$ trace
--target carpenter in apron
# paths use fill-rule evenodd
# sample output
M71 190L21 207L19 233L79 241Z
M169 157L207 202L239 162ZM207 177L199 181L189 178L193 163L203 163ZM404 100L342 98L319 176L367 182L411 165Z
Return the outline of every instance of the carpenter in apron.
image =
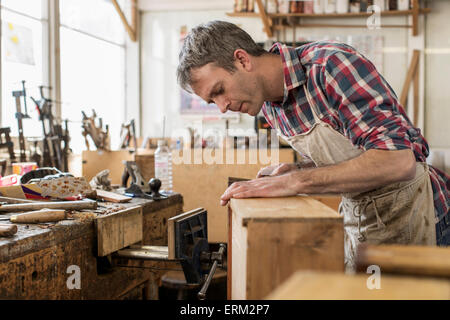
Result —
M415 178L409 181L391 184L368 192L342 194L342 201L339 207L339 212L344 218L345 263L347 272L354 272L354 263L357 246L363 242L374 244L385 244L392 243L401 244L436 245L435 216L432 188L427 163L416 163L416 173ZM334 165L360 156L364 151L354 146L349 139L326 123L320 120L318 116L318 108L315 104L305 84L303 88L315 120L313 127L307 132L290 137L284 136L279 128L273 109L271 109L277 133L291 145L295 150L315 163L316 167ZM325 98L323 103L327 103Z

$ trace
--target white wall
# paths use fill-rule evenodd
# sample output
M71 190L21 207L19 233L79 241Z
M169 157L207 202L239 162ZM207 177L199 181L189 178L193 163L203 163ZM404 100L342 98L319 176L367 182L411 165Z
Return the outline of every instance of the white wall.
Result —
M450 148L450 23L449 19L450 15L450 1L446 0L435 0L427 2L432 11L426 18L426 30L425 73L426 91L425 95L426 109L425 117L426 137L429 143L432 148Z
M161 11L142 11L141 75L143 128L141 133L145 136L162 136L162 118L166 115L166 137L175 129L185 127L191 123L179 115L179 89L176 82L176 70L178 59L180 27L186 25L189 29L198 24L216 19L226 20L238 24L244 29L259 43L267 39L261 20L257 18L228 17L225 12L232 12L233 0L222 1L212 0L208 2L200 0L193 1L191 10L184 5L177 6L178 0L169 0L164 8L161 1L144 1L141 9L156 9ZM430 6L433 11L426 20L426 44L429 50L426 51L426 88L425 120L426 137L432 147L450 147L450 107L450 90L446 87L450 76L450 23L447 18L450 14L450 1L430 1ZM337 35L356 35L371 34L384 36L383 74L399 97L408 68L409 30L405 28L382 28L378 30L369 30L365 28L296 28L296 38L312 35L325 38ZM408 24L407 17L382 17L382 25ZM253 128L253 118L243 114L239 124L233 124L229 127ZM347 21L339 20L326 20L326 23L345 23L366 24L366 19L354 19ZM225 125L222 121L207 124L223 129ZM291 41L293 33L287 32L286 40ZM324 23L324 21L312 20L311 23ZM445 52L437 51L432 50L443 48ZM173 11L178 7L181 11ZM206 8L216 8L211 11ZM282 33L279 40L283 40ZM228 8L223 3L228 3Z

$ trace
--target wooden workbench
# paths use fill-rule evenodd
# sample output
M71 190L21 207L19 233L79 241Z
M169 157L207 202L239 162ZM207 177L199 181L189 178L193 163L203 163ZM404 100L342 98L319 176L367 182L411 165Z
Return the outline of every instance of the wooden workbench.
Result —
M18 233L12 238L0 238L0 299L123 299L158 298L158 283L160 278L168 269L179 268L175 262L154 262L156 269L120 268L104 268L108 263L108 257L96 258L97 243L94 219L76 219L61 221L51 228L43 228L37 225L18 225ZM134 198L130 203L122 204L126 207L141 206L143 214L143 244L150 245L167 245L167 219L181 213L183 209L183 198L179 193L158 202ZM67 273L70 266L76 266L80 267L81 289L68 289L67 280L74 272Z

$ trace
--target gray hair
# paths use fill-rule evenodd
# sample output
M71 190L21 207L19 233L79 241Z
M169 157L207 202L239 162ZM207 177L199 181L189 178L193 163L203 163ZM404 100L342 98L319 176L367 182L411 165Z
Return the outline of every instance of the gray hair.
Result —
M231 23L223 21L212 21L205 24L201 24L191 30L184 40L179 56L179 64L177 70L177 76L178 82L183 89L192 92L191 86L192 82L191 71L196 68L199 68L209 63L215 63L217 67L221 67L233 73L236 69L234 63L234 53L236 49L242 49L252 56L259 56L267 52L253 40L249 34L237 26Z

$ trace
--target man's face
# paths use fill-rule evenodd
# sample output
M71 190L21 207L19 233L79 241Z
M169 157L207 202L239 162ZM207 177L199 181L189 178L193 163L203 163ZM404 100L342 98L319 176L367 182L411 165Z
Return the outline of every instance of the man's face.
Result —
M260 88L259 81L254 73L248 72L239 64L235 63L237 70L231 73L223 68L216 66L213 62L191 71L193 80L191 87L195 93L208 103L215 103L223 113L229 110L248 114L254 116L258 114L262 106L264 99Z

